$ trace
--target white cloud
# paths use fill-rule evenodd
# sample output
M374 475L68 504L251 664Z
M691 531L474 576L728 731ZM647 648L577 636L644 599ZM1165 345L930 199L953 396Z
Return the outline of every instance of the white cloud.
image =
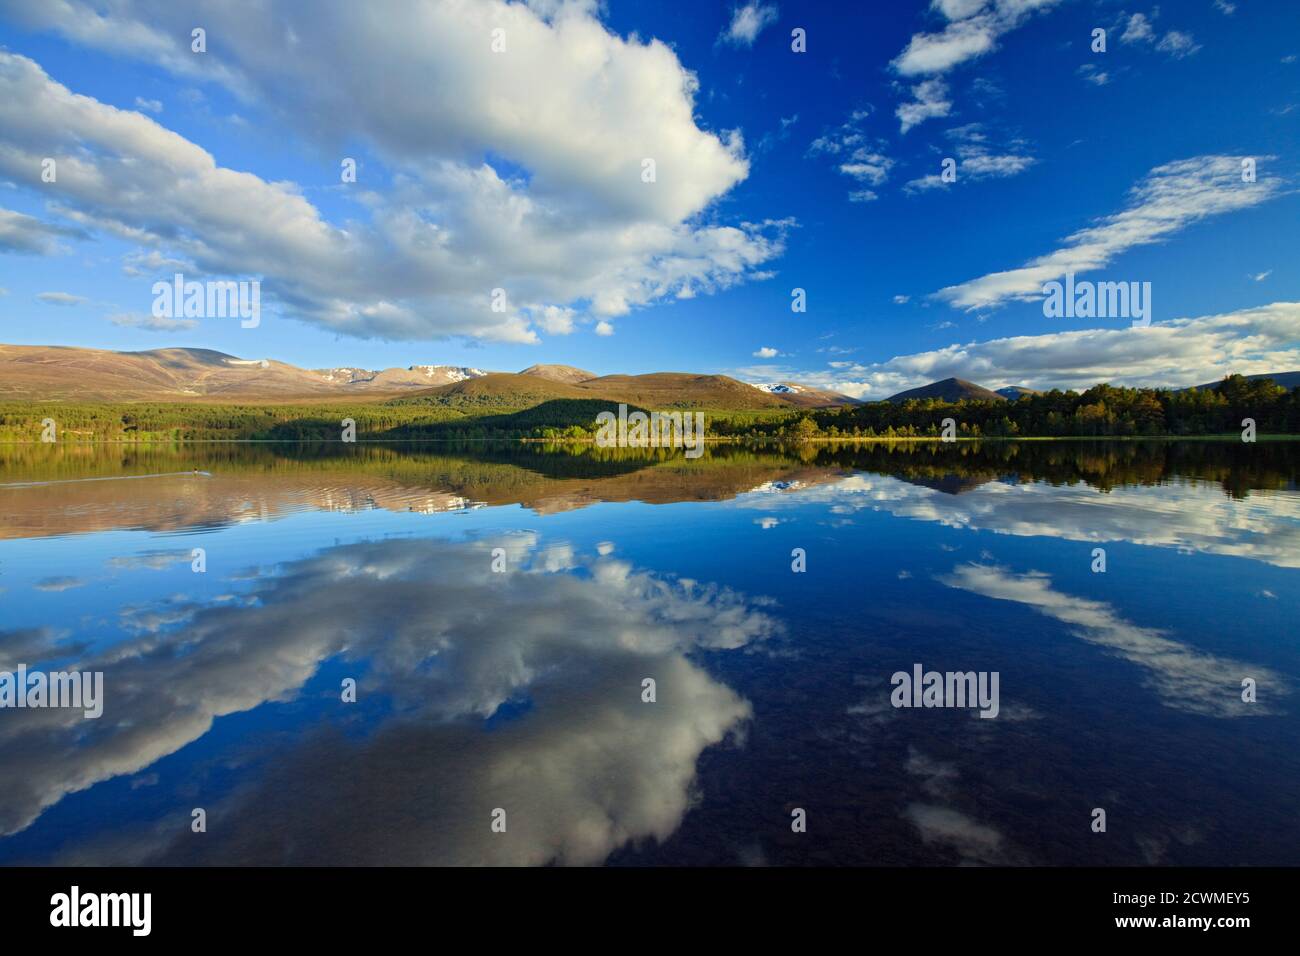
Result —
M612 324L605 320L601 320L596 323L594 331L599 336L612 336L614 333L614 328Z
M1067 237L1064 246L1017 269L989 274L939 291L935 296L966 310L993 306L1009 300L1027 300L1041 297L1043 283L1063 277L1067 272L1082 273L1102 268L1122 253L1135 247L1161 241L1202 218L1251 207L1281 194L1281 183L1275 178L1259 177L1255 183L1242 183L1242 156L1203 156L1159 166L1131 190L1127 208ZM1256 157L1260 163L1273 157Z
M534 321L546 332L553 335L564 335L571 334L574 330L575 310L554 306L547 306L535 312Z
M770 347L760 347L758 350L752 353L753 356L764 359L769 359L777 357L779 354L778 350Z
M1019 153L992 153L981 142L962 144L957 150L960 159L957 164L957 182L974 181L995 178L1006 178L1017 175L1038 162L1034 157ZM905 183L904 191L910 194L951 186L951 182L945 181L940 174L928 174Z
M1230 16L1234 14L1236 10L1236 4L1231 2L1228 0L1214 0L1216 8L1225 14Z
M148 99L136 96L134 102L137 109L157 114L163 112L163 105L158 99Z
M999 37L1021 25L1032 13L1053 7L1059 0L934 0L931 6L950 22L938 33L919 33L912 36L903 52L893 61L893 68L903 76L942 74L967 61L984 55L996 49Z
M1152 323L1149 327L1088 329L949 345L943 348L837 369L832 373L790 370L789 378L869 400L881 400L901 391L952 376L996 387L1004 382L1044 390L1058 387L1081 390L1103 381L1125 386L1182 387L1214 381L1230 373L1252 374L1300 368L1300 302L1282 302L1225 314Z
M763 29L777 20L778 10L775 5L762 3L757 0L752 1L734 9L732 20L720 39L737 46L752 46Z
M1077 71L1079 75L1092 84L1099 86L1103 86L1108 84L1110 80L1110 74L1098 68L1095 64L1089 63L1085 63L1079 67Z
M907 304L910 300L910 296L908 295L899 294L894 296L892 301L896 304Z
M149 313L121 313L108 316L108 320L113 324L122 327L136 328L149 331L170 332L193 329L199 326L199 322L194 319L178 319L154 316Z
M1148 18L1143 13L1134 13L1128 18L1123 32L1120 38L1123 43L1130 44L1141 42L1153 42L1155 37L1154 31Z
M38 293L36 298L41 301L47 304L62 306L75 306L83 304L88 301L85 297L61 291L53 291Z
M854 110L845 122L825 132L810 144L807 152L809 156L823 154L843 159L836 164L840 173L853 178L860 183L878 187L886 181L895 164L894 160L885 154L884 140L868 136L863 129L864 122L873 112L869 105ZM859 189L849 193L850 202L869 202L878 199L877 193L871 189Z
M698 82L664 43L612 35L583 5L433 2L309 7L283 0L267 0L263 17L250 17L237 7L203 8L203 23L224 42L204 57L203 76L254 102L276 127L328 148L349 137L366 142L387 174L348 192L362 217L337 224L326 220L297 186L218 166L209 153L140 113L122 111L69 91L24 56L0 53L0 173L36 190L35 160L55 149L67 153L55 213L222 276L258 275L278 311L347 335L406 339L457 336L530 343L547 307L582 308L597 318L617 316L657 301L725 289L756 274L756 267L781 254L784 220L725 226L700 217L749 172L741 135L701 130L693 113ZM194 73L188 38L196 14L189 4L158 0L124 0L110 8L69 0L60 4L17 3L17 18L79 42L156 62L177 73ZM490 290L506 288L512 308L503 314L489 309ZM507 53L492 54L489 33L498 26L507 31ZM641 181L642 159L656 159L656 182ZM423 93L393 97L395 88ZM484 154L505 160L494 168Z
M1185 32L1174 30L1165 34L1157 45L1157 49L1179 59L1195 54L1201 49L1201 45L1196 43L1193 37Z
M899 105L896 110L896 116L900 122L900 132L904 133L928 119L946 116L950 113L952 104L948 97L948 87L942 79L932 77L912 87L912 100Z
M881 154L867 151L860 151L853 157L853 161L839 165L839 172L874 186L880 186L885 182L893 165L893 160Z
M1261 282L1268 278L1272 274L1272 270L1268 270L1252 275L1251 278L1256 282Z
M31 216L0 207L0 253L52 255L62 250L58 240L63 237L85 238L81 231L42 221Z

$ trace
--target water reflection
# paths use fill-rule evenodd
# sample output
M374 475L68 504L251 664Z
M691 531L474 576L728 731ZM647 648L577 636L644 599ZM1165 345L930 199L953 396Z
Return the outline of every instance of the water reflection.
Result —
M22 664L105 671L105 714L98 722L56 710L0 710L0 766L22 770L0 774L0 861L170 863L1289 863L1300 850L1295 694L1300 667L1284 609L1300 600L1300 444L1026 442L942 445L713 446L697 461L666 453L532 445L0 446L0 671ZM996 721L950 710L903 712L889 707L889 674L919 661L939 669L1000 671L1003 705ZM1118 810L1115 839L1091 840L1086 813L1102 799ZM1112 553L1110 574L1089 573L1089 551L1100 543ZM809 833L789 831L793 806L809 809ZM192 835L189 811L208 810L208 833ZM808 573L791 573L793 547L808 549ZM207 574L191 573L192 548L207 549ZM339 700L345 677L360 682L355 705ZM1240 701L1241 678L1257 681L1259 701ZM505 835L489 828L496 807L508 812ZM641 702L644 678L656 679L657 702ZM1240 786L1266 766L1270 787ZM493 572L493 548L503 549L506 572Z
M138 636L90 657L31 632L3 636L10 655L68 657L76 669L105 671L106 715L92 727L65 710L15 710L0 722L0 753L24 773L0 775L0 830L14 834L67 794L116 776L139 772L208 732L215 718L296 697L325 660L336 658L357 674L361 697L383 697L387 714L372 731L346 743L327 734L288 756L258 785L209 811L214 839L157 846L156 859L199 858L209 862L595 863L626 840L667 836L683 817L699 752L735 731L750 714L750 705L684 657L697 648L734 649L765 639L779 628L773 618L731 590L658 577L611 556L584 556L563 545L541 546L536 536L521 534L460 544L435 540L400 540L341 546L284 566L222 604L167 603L126 611ZM507 836L491 834L488 814L498 806L510 814ZM336 693L313 702L328 716L345 707ZM492 548L506 549L509 572L491 572ZM657 681L658 701L642 703L642 679ZM504 711L527 715L492 723Z

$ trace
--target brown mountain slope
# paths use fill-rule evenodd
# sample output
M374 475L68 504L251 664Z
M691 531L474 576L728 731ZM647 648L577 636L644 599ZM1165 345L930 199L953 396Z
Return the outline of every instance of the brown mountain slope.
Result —
M352 368L309 370L273 360L241 359L215 350L178 348L125 352L69 347L0 345L0 399L32 399L78 401L277 401L300 399L321 399L386 397L445 383L465 375L483 375L479 370L445 366L417 366L407 369L394 368L375 372Z
M747 384L726 376L665 372L640 375L607 375L580 383L577 387L590 393L590 397L610 399L653 409L668 408L756 409L791 407L790 403L779 397L762 392Z
M568 365L548 364L535 364L519 372L520 375L529 375L543 378L558 382L574 384L597 377L594 373Z
M446 404L461 407L493 409L523 409L556 399L587 399L596 397L574 385L520 373L490 373L484 376L421 391L394 399L393 404Z
M839 392L791 382L781 382L760 386L754 386L769 394L773 394L798 407L825 407L860 404L858 400Z
M1006 398L998 393L971 382L957 378L949 378L923 386L898 393L886 399L891 402L902 402L911 399L941 399L947 401L957 401L961 400L1005 402Z
M402 404L425 402L475 408L523 409L556 399L582 399L633 405L648 409L690 408L741 409L788 408L791 403L759 391L746 384L724 376L681 373L656 373L644 375L610 375L572 384L526 374L494 373L483 377L423 391L395 400Z
M845 397L806 386L787 387L772 393L727 376L671 372L593 377L584 370L562 365L535 365L515 375L454 366L416 366L375 371L352 367L311 370L268 359L243 359L214 350L181 348L126 352L69 347L0 345L0 400L49 400L91 402L266 402L407 399L490 409L522 410L553 399L590 399L626 403L650 409L684 408L754 410L843 404Z

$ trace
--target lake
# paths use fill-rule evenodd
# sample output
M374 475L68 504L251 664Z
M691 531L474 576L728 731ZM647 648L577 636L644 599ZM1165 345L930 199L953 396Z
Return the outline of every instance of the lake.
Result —
M0 671L102 673L102 716L56 707L0 708L0 864L1217 865L1294 864L1300 857L1300 645L1300 442L1024 442L709 447L704 456L535 444L0 445ZM951 694L971 672L997 691L995 708ZM941 675L934 697L904 685L932 671Z

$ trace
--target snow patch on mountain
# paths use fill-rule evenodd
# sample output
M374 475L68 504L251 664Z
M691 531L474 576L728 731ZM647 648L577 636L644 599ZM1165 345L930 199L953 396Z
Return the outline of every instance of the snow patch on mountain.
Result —
M407 370L419 372L430 378L436 377L441 372L447 378L448 382L458 382L485 376L490 373L480 369L471 367L458 367L443 365L412 365Z

